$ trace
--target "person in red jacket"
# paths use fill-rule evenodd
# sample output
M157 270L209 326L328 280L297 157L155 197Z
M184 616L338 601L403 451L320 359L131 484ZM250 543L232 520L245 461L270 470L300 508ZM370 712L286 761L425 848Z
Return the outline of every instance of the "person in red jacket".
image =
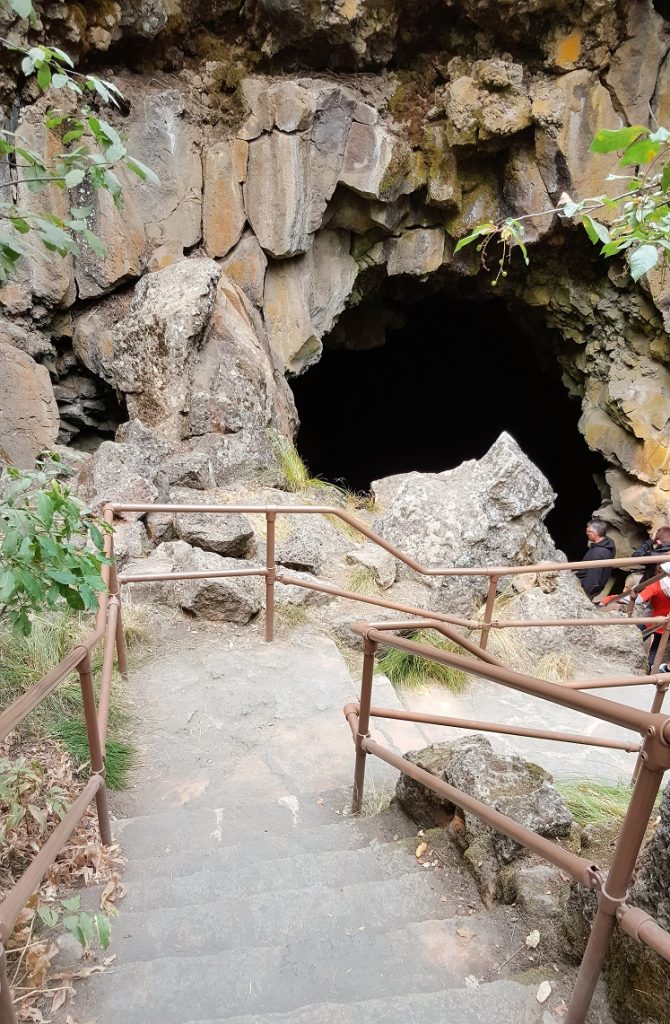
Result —
M652 616L657 617L670 615L670 575L667 575L660 580L651 584L642 590L636 599L636 604L648 608ZM661 638L664 632L664 626L659 626L653 633L648 652L649 671L651 671ZM670 563L665 562L659 568L670 574Z

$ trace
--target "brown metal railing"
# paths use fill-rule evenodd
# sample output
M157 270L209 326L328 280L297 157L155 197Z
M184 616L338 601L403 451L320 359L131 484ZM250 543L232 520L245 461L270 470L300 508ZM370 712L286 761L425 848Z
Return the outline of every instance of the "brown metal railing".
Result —
M7 978L4 947L19 913L95 798L102 843L112 842L104 774L105 743L115 654L122 675L128 674L119 587L137 582L255 576L265 579L265 638L273 641L276 585L295 586L399 612L414 617L409 621L355 627L364 638L364 670L360 704L344 709L356 742L355 806L361 805L366 754L375 754L461 805L533 851L564 868L581 883L599 891L599 909L566 1024L582 1024L616 917L624 930L667 957L669 936L656 923L623 900L615 895L629 879L661 779L670 762L670 720L660 712L669 677L656 672L667 643L668 631L664 631L651 675L574 681L558 685L513 672L486 650L491 630L528 627L639 625L656 628L669 625L665 617L635 618L632 607L622 616L534 621L500 621L492 619L499 580L520 574L571 571L593 567L591 562L562 562L523 566L427 568L380 536L347 510L326 505L184 505L123 503L106 505L103 518L111 525L115 513L233 513L266 515L266 566L235 570L117 575L111 535L106 541L106 550L112 561L102 569L106 590L101 597L94 630L48 674L0 714L0 739L4 738L75 668L79 674L91 761L91 779L24 874L0 905L0 1024L16 1024ZM374 742L367 733L370 715L574 743L638 752L641 768L605 890L603 871L442 782ZM643 744L546 731L370 707L374 652L380 642L463 669L643 734ZM345 590L319 580L309 581L276 568L275 526L278 515L318 515L338 518L423 577L487 577L489 582L482 621L423 609L379 597ZM650 712L638 711L579 691L593 688L655 684L656 692ZM461 645L476 661L389 635L389 630L433 628ZM91 675L90 653L101 640L104 644L100 692L97 710ZM598 561L599 568L659 564L667 555ZM479 632L479 645L457 632L454 627ZM625 837L629 853L619 852Z
M576 881L598 892L597 910L566 1018L566 1024L583 1024L609 947L610 937L617 922L629 934L670 961L670 935L647 914L627 904L627 890L664 775L670 766L670 716L639 710L511 670L439 622L426 619L420 624L446 633L477 659L469 658L390 634L408 627L408 623L358 623L351 628L364 640L364 661L359 704L347 704L343 710L351 730L356 750L353 809L361 811L367 754L375 755L570 875ZM376 742L369 733L370 718L379 717L473 729L482 729L482 723L371 706L372 684L376 651L380 643L453 668L468 670L502 685L639 733L643 742L627 749L640 750L640 768L608 872L550 841L422 769ZM575 735L505 728L493 724L487 729L578 743Z

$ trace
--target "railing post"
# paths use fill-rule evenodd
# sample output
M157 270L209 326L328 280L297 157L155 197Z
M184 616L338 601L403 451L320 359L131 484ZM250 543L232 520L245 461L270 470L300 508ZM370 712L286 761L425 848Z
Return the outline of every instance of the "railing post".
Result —
M375 656L378 644L364 637L364 656L361 687L358 726L355 745L356 753L352 809L353 813L360 813L362 807L366 761L366 753L363 742L369 735L369 728L370 710L372 695L372 684L374 672Z
M609 872L598 896L598 907L564 1024L584 1024L607 953L619 906L625 901L628 886L634 870L637 858L664 774L664 767L650 763L649 748L653 751L655 745L645 742L640 771L620 833Z
M275 530L276 512L269 510L266 514L266 598L265 621L265 638L267 642L272 642L274 637L274 625L275 597L274 592L276 576L275 549Z
M112 844L112 836L106 787L104 779L105 770L93 688L90 655L88 652L78 666L85 723L91 759L91 773L100 775L103 781L96 794L96 803L101 840L106 847Z
M0 942L0 1024L16 1024L16 1018L7 971L7 960L4 946Z
M650 714L657 714L662 711L665 695L670 684L670 677L662 682L657 682L655 686L656 691L652 703L650 710ZM643 762L642 753L639 753L631 780L634 785L637 780L640 769ZM656 659L654 665L654 671L656 671Z
M486 650L488 642L491 625L492 614L497 590L497 586L500 578L497 574L490 577L481 631L479 647L483 650Z
M115 639L118 664L119 670L123 679L127 682L128 678L128 665L126 644L122 618L121 597L120 590L113 546L111 556L113 560L110 570L110 597L117 597L118 611L115 629Z

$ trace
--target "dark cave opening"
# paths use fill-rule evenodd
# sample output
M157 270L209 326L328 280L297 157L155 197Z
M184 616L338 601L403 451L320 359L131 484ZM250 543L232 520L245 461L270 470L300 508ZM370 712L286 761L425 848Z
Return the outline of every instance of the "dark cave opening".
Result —
M577 427L581 408L563 386L558 362L544 341L519 325L502 301L461 302L440 293L403 308L407 321L403 328L387 331L385 346L362 351L326 347L319 363L291 382L301 422L296 446L313 474L362 492L368 490L373 479L413 470L435 472L453 468L464 460L481 457L503 430L509 432L550 481L558 497L546 523L556 543L571 558L580 558L585 549L584 524L602 500L593 475L604 472L604 460L589 450Z

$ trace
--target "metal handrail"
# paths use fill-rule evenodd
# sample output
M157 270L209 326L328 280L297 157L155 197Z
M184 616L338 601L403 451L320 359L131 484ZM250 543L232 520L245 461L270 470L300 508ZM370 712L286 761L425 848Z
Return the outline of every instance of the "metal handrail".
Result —
M627 890L665 772L670 768L670 716L634 709L603 698L573 690L511 670L461 638L458 642L478 657L477 674L505 686L640 733L643 738L639 762L640 768L608 872L554 843L384 747L369 735L370 717L390 717L433 724L476 728L482 723L467 723L442 717L382 709L371 705L375 655L380 644L449 666L468 670L473 661L454 653L392 635L407 623L372 624L362 621L351 628L364 640L364 660L359 703L344 706L344 715L350 727L356 751L353 796L353 812L361 811L367 754L371 754L388 763L503 834L567 872L576 881L599 892L597 910L566 1017L566 1024L584 1024L616 922L637 940L670 961L670 933L642 911L626 904ZM554 732L551 738L573 743L574 737ZM443 629L428 620L420 625Z
M265 568L124 575L117 573L111 532L104 541L109 561L101 570L105 589L100 595L94 630L56 666L0 714L0 740L6 736L75 668L79 673L92 773L81 793L18 882L0 904L0 1024L16 1024L7 978L4 945L25 902L40 882L95 797L101 841L107 845L112 841L105 777L104 757L115 655L122 675L127 676L127 660L121 610L120 586L136 582L257 576L265 579L266 599L265 637L270 642L274 636L274 593L276 584L301 587L415 616L413 622L395 626L416 629L425 623L451 637L476 656L487 671L477 668L477 674L495 678L495 673L510 672L500 661L485 651L490 630L534 626L668 625L669 619L660 617L545 620L541 622L493 620L492 613L499 579L520 574L568 571L594 567L590 561L543 563L528 566L458 567L428 568L374 532L353 514L336 506L298 505L194 505L117 503L105 505L104 521L111 526L116 512L229 513L264 514L267 522ZM275 521L280 514L315 514L338 518L422 576L439 577L488 577L489 583L482 622L431 610L426 620L426 610L372 595L363 595L319 581L309 581L277 570L275 554ZM649 676L607 680L571 681L564 689L654 683L657 691L650 713L638 712L637 724L646 723L650 733L660 727L662 742L670 738L665 717L659 714L668 679L656 673ZM91 672L90 653L101 640L104 646L99 702L96 708ZM634 558L598 560L598 568L654 564L667 560L667 554ZM640 762L646 767L648 736L642 746L603 739L593 744L640 752ZM479 646L454 631L452 626L481 631ZM572 699L585 710L592 700L613 706L613 702L578 693ZM388 760L397 757L370 741L366 750ZM591 885L593 867L578 857L583 878ZM549 734L569 742L583 742L582 736ZM657 667L668 637L666 628L653 668ZM357 756L365 754L361 733L356 732ZM548 739L543 730L525 730L522 734ZM362 705L349 705L359 722L363 715ZM458 720L433 717L429 720L454 726ZM378 623L375 627L382 638L389 624ZM584 1017L568 1017L565 1024L580 1024ZM362 776L354 785L354 793L362 792ZM652 934L647 922L637 931ZM471 723L472 727L487 729L487 723ZM535 849L547 852L545 839ZM473 659L461 659L469 670ZM421 647L408 640L408 650ZM389 709L373 709L390 717ZM365 637L366 648L377 642ZM512 727L498 727L498 731L511 732ZM519 675L524 681L545 682ZM572 707L565 698L554 701ZM545 693L537 693L545 699L553 699ZM368 700L367 718L372 710Z

